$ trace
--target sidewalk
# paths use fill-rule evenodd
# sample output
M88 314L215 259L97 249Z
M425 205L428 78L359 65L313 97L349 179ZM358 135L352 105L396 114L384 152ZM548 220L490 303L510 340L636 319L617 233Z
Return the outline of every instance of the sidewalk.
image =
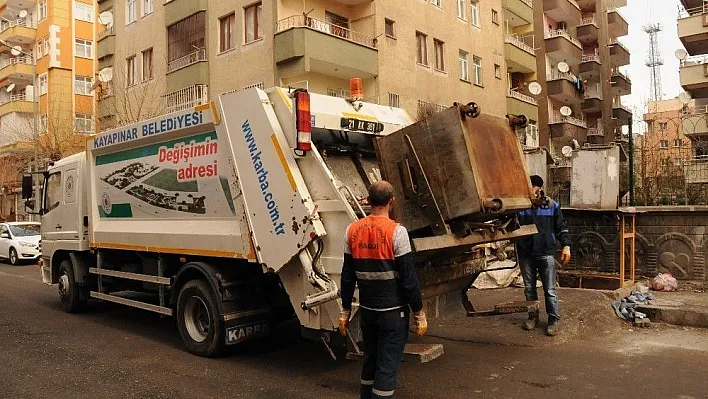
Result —
M639 305L638 310L647 314L652 321L684 326L708 328L708 293L702 292L690 292L686 291L672 292L659 292L651 291L655 296L655 300L651 301L649 305Z

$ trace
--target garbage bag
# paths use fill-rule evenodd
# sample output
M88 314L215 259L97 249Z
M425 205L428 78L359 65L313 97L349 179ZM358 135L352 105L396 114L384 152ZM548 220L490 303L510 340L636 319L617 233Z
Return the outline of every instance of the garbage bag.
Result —
M667 273L663 273L656 276L651 282L651 288L656 291L676 291L678 288L678 283L676 279L671 274Z

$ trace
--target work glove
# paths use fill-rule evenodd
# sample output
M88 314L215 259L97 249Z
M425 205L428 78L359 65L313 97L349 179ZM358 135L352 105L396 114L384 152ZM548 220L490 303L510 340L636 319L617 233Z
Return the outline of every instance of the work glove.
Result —
M414 316L416 327L416 333L418 336L422 336L426 333L428 326L427 320L424 312L420 310L420 312L415 314Z
M570 262L571 258L570 246L565 246L562 251L561 258L562 261L562 265L566 265Z
M351 310L342 310L340 316L338 329L341 336L346 337L350 318L351 316Z

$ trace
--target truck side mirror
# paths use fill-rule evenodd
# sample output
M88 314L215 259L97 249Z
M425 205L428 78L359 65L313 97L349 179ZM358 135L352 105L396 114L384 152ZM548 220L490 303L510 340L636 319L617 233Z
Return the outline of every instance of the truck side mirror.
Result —
M33 175L29 174L31 175L23 175L22 184L22 199L29 199L33 197Z
M37 210L36 201L33 199L28 199L26 200L25 201L25 211L27 214L36 215L40 214L40 212L38 208Z

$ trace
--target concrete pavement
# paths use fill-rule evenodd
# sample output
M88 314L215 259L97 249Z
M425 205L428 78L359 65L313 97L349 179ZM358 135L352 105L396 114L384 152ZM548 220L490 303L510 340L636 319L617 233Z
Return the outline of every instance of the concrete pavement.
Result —
M67 315L60 310L56 288L42 285L36 266L0 266L0 398L207 398L218 397L268 399L356 398L360 363L345 361L333 362L319 344L307 342L275 346L260 344L238 348L221 359L205 359L193 356L184 351L171 319L132 309L107 304L93 305L85 314ZM543 347L514 346L519 327L507 316L492 321L509 332L506 339L496 337L494 344L465 342L464 337L422 338L421 342L443 342L446 354L428 364L403 364L396 398L579 398L606 398L627 397L641 391L646 397L685 398L706 398L705 371L708 367L708 336L704 330L661 328L631 331L625 325L591 333L581 328L574 339ZM555 342L539 333L531 333L529 340L542 343ZM467 319L457 322L460 329L480 327ZM489 329L489 335L499 335L496 329Z

